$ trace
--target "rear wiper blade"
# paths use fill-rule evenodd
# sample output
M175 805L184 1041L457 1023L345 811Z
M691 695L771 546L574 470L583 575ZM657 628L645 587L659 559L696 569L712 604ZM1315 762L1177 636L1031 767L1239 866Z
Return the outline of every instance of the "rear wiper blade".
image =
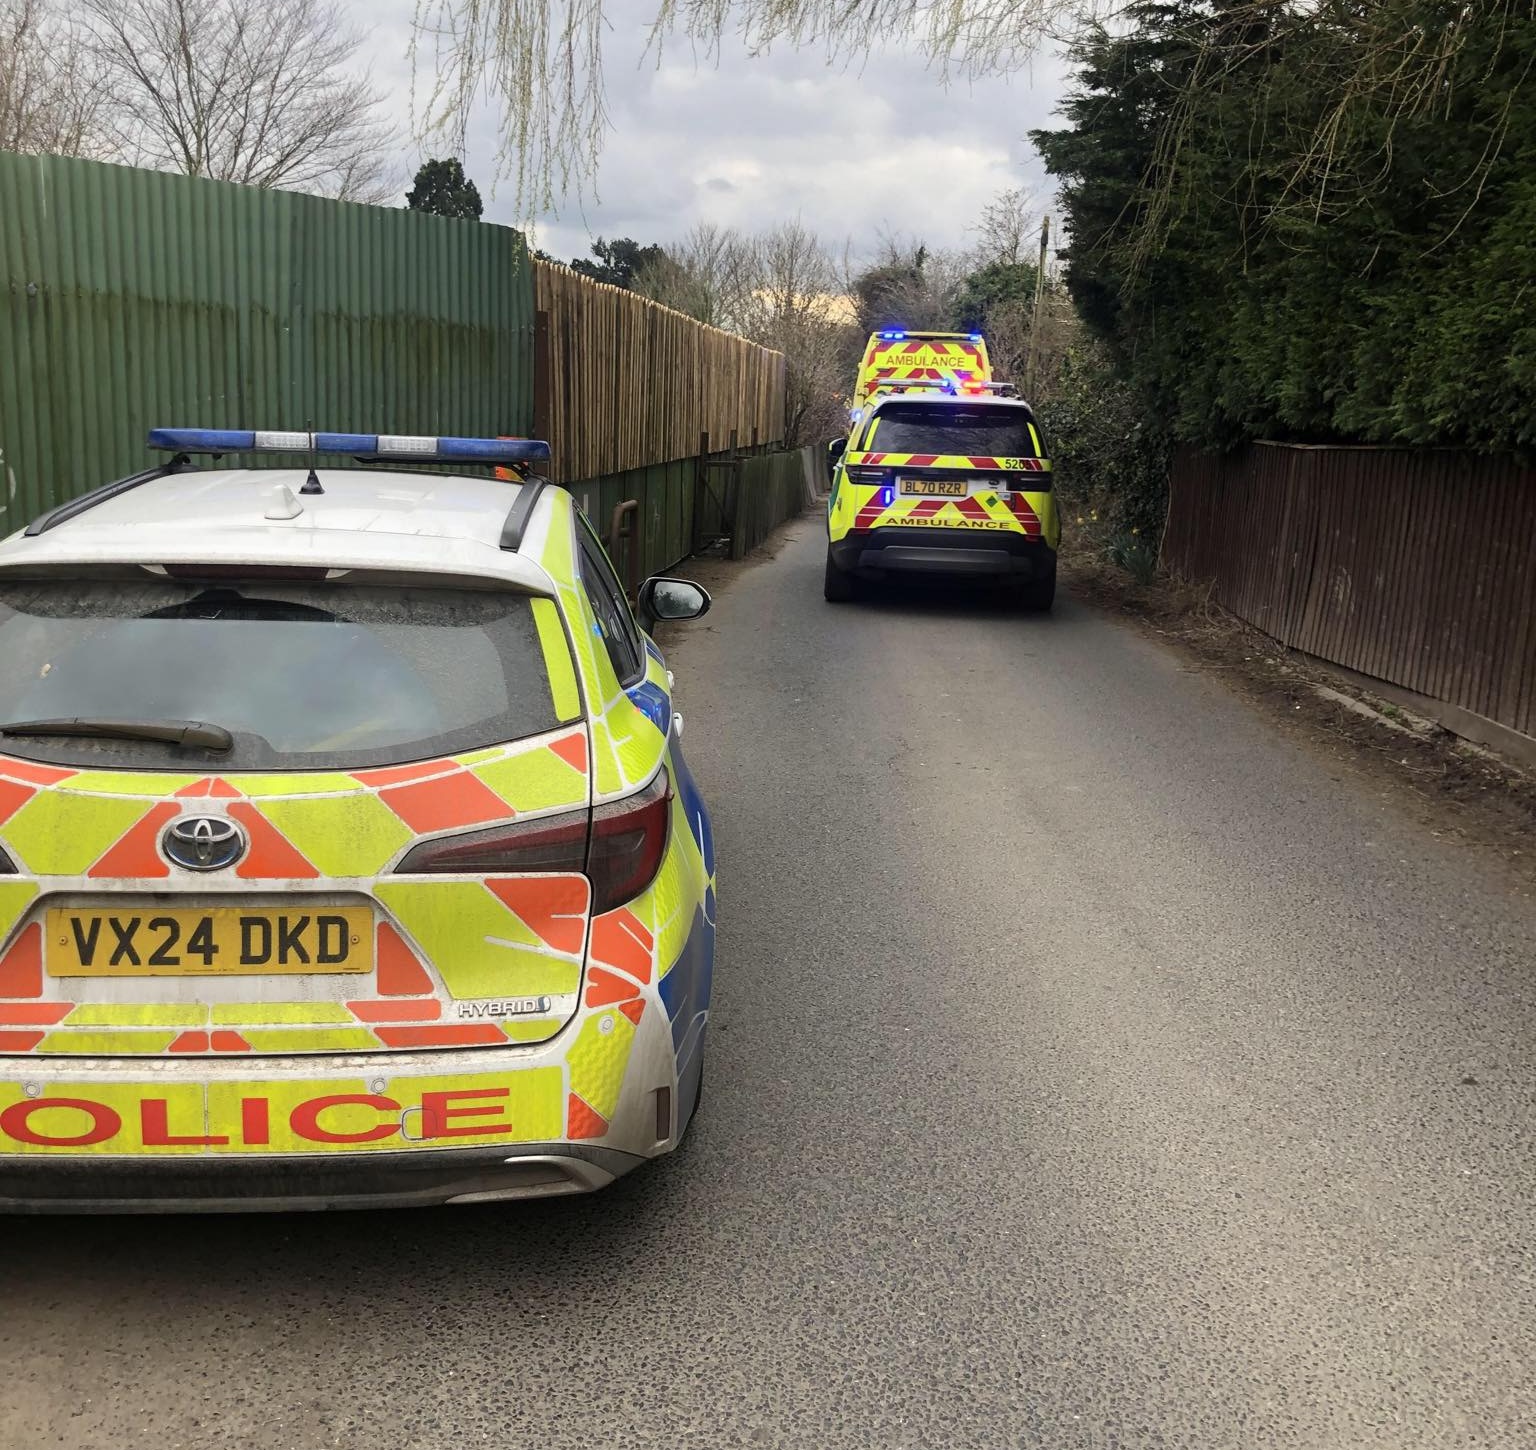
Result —
M205 722L181 720L142 720L79 717L17 721L0 725L0 734L16 736L86 737L158 741L190 748L201 748L221 752L230 750L234 742L232 733L223 727Z

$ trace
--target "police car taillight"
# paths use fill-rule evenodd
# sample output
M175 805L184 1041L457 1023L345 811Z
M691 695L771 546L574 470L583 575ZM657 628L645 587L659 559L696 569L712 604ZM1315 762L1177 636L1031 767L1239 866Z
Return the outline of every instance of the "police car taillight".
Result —
M423 843L409 852L396 871L409 874L460 874L581 873L586 867L588 828L587 813L583 811L446 837Z
M597 809L594 813L587 872L594 890L594 914L610 910L634 898L654 880L666 850L673 792L667 771L663 768L649 786L634 796Z
M664 768L646 789L623 800L598 807L589 817L582 811L427 841L413 849L396 869L401 874L449 874L480 875L578 873L587 875L593 887L593 914L608 911L638 896L654 879L665 853L673 792Z

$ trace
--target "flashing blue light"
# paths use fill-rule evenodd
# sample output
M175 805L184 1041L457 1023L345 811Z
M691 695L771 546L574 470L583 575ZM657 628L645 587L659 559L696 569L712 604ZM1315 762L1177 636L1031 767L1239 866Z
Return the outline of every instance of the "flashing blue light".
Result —
M484 464L526 464L546 462L552 457L548 443L537 440L314 433L165 428L151 430L147 439L151 449L192 454L270 453L331 454L382 460L433 463L472 462Z
M880 332L879 337L885 340L901 340L906 338L907 332L900 330L889 330Z
M895 498L895 487L891 484L886 484L881 491L881 507L888 508L894 505Z
M969 340L973 343L981 343L983 340L983 334L978 332L969 335Z

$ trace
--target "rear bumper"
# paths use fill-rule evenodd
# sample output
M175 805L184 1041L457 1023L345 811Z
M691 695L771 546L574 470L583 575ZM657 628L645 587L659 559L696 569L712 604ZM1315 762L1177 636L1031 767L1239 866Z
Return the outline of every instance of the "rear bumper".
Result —
M855 530L831 545L833 561L845 572L875 581L893 574L924 574L933 576L1031 580L1053 576L1056 566L1056 553L1041 539L1010 531L887 527L860 532Z
M367 1055L229 1059L0 1058L0 1212L251 1211L447 1204L576 1194L597 1190L644 1161L672 1151L686 1126L672 1027L659 1003L648 1002L637 1024L615 1008L582 1011L558 1036L537 1046ZM690 1063L702 1049L703 1021L692 1034Z
M642 1157L602 1147L556 1142L498 1148L363 1154L321 1159L284 1155L257 1159L181 1160L58 1158L37 1160L11 1157L0 1162L0 1212L32 1214L91 1213L248 1212L440 1206L579 1194L601 1189L646 1160Z

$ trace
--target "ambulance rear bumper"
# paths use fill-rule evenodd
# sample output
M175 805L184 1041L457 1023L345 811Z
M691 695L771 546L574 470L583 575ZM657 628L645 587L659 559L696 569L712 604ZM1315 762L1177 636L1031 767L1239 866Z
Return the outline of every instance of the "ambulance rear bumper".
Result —
M889 527L865 531L854 531L831 545L833 560L845 572L876 581L891 574L923 574L952 577L975 576L1028 580L1049 577L1056 569L1056 553L1039 538L1000 530L953 530Z

